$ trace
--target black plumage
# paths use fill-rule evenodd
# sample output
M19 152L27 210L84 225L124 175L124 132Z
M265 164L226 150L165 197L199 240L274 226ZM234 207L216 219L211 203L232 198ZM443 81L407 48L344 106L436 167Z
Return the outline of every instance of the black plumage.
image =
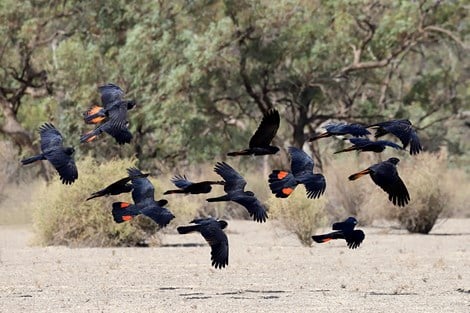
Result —
M313 174L314 163L311 157L301 149L289 146L288 151L291 157L291 172L282 170L274 170L269 176L269 186L273 194L280 198L286 198L293 192L298 184L304 184L308 198L319 198L324 192L326 188L326 182L325 177L321 174Z
M180 189L164 191L164 195L171 194L179 193L186 194L194 194L209 193L212 189L212 185L224 185L224 181L212 181L192 182L188 180L185 176L175 175L171 180L174 185Z
M228 239L223 230L229 224L223 220L217 220L213 218L206 218L204 219L196 219L190 222L195 224L194 225L182 226L177 227L177 231L181 234L185 234L196 231L201 233L201 234L211 247L211 254L212 266L220 269L228 265L229 251Z
M63 147L63 137L53 124L49 123L45 123L40 127L41 147L41 154L21 160L23 165L32 163L41 160L47 160L52 164L59 174L63 184L72 184L78 177L78 171L73 157L74 149L73 147Z
M345 135L349 134L355 137L361 137L369 135L370 133L363 125L359 124L334 123L332 123L325 126L326 132L313 137L308 140L313 141L318 139L332 136Z
M313 240L318 243L322 243L337 239L346 239L347 245L350 249L355 249L360 246L360 245L365 238L365 233L361 230L353 230L357 224L357 220L353 217L349 217L349 218L342 222L334 223L332 229L336 231L326 234L320 235L316 235L312 236Z
M135 106L135 100L122 100L124 93L121 88L113 84L107 84L98 88L101 95L101 99L103 107L99 106L94 106L84 113L84 119L87 124L99 124L95 129L83 135L80 139L80 143L90 142L96 139L101 133L105 132L114 137L118 144L122 145L130 142L133 137L128 128L129 123L127 116L127 111Z
M87 201L94 198L105 196L114 195L118 195L118 194L131 192L133 189L133 185L129 182L134 178L139 178L148 177L149 175L148 173L136 176L130 176L123 178L96 192L92 193L90 197L86 199Z
M142 214L154 220L159 226L164 227L175 217L168 209L163 207L167 204L166 200L155 201L154 196L155 190L152 184L144 175L141 171L136 168L131 168L127 170L130 177L132 177L131 181L133 188L132 193L132 197L134 204L123 202L114 202L112 212L114 220L118 223L130 220L137 215Z
M401 141L403 145L403 150L410 144L410 154L413 155L417 154L423 150L418 136L411 122L405 118L401 120L393 120L370 125L366 128L375 128L376 130L375 137L378 138L385 135L389 133L394 135Z
M334 152L335 154L350 151L368 152L367 151L379 153L384 151L387 146L400 150L404 149L400 146L390 141L382 140L372 141L366 138L351 138L347 140L349 140L353 145L350 147Z
M364 170L349 176L349 180L355 180L365 175L369 174L376 185L382 188L389 196L389 200L393 202L394 205L405 206L409 202L410 198L407 188L399 176L396 166L399 163L399 159L393 157L385 161L375 164Z
M280 119L279 112L274 109L270 109L264 116L258 128L255 133L251 138L249 144L249 148L241 151L231 152L227 153L228 156L249 155L261 155L274 154L278 152L279 148L275 146L270 146L271 142L275 136L279 127L280 123Z
M225 180L224 190L226 195L214 198L207 199L208 202L229 201L235 202L245 207L254 221L260 222L265 222L268 216L265 208L255 196L253 192L249 191L243 191L247 183L243 177L225 162L218 162L215 167L215 172L221 176Z

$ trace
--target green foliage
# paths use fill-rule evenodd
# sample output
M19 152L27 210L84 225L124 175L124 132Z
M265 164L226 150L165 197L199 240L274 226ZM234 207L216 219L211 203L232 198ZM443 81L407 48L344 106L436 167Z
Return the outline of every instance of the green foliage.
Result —
M310 246L312 242L311 236L314 234L317 228L324 226L327 221L327 217L326 206L327 200L323 197L314 200L306 198L304 187L300 185L292 195L285 199L280 199L273 196L268 200L269 211L270 219L277 221L290 232L294 233L303 245Z

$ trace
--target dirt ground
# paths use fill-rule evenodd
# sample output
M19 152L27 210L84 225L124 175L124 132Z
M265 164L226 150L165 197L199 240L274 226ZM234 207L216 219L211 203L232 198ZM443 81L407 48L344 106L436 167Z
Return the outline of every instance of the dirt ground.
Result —
M32 234L28 227L0 226L0 312L249 312L470 312L470 219L449 219L438 224L430 235L410 235L403 231L386 228L362 228L366 233L366 239L358 250L348 250L343 240L314 245L310 248L301 246L296 238L280 230L271 222L262 225L249 221L229 221L228 232L230 248L229 267L218 271L210 266L210 250L199 234L165 235L163 248L95 248L31 247L28 243Z

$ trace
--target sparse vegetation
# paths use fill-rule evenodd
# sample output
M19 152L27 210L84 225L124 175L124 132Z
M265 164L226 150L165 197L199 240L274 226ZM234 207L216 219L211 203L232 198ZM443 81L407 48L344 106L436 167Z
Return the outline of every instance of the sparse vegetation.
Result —
M401 172L411 196L411 200L408 206L401 208L394 208L394 213L402 226L412 233L421 233L426 234L430 232L437 220L442 214L451 212L451 200L453 191L447 188L446 181L453 179L447 175L447 162L445 153L434 154L428 153L423 153L403 164Z
M316 229L326 224L327 220L327 216L326 205L327 201L325 197L322 197L318 199L308 199L305 194L305 190L303 186L298 186L293 194L285 199L280 199L273 196L268 200L270 218L278 221L289 231L295 234L303 245L310 246L312 242L311 236L315 233Z
M90 201L84 201L91 192L101 189L106 185L126 175L126 168L134 165L135 159L112 160L106 163L98 164L90 156L76 164L80 170L79 179L71 186L63 186L56 175L50 184L37 189L34 196L33 220L37 243L45 245L94 246L133 246L153 236L158 229L157 225L145 217L139 217L128 223L117 224L113 221L111 213L111 204L118 199L124 201L131 201L131 196L126 194L113 197L95 199Z

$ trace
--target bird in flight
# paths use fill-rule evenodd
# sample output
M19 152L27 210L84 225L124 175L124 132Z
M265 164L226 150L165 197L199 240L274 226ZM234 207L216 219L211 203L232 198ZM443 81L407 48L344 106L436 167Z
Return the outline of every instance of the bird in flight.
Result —
M258 128L255 133L251 138L249 144L249 148L241 151L231 152L227 153L228 156L251 155L263 155L274 154L278 152L279 148L275 146L270 146L271 142L275 136L279 127L280 123L280 119L279 112L274 109L270 109L264 116Z
M224 187L225 195L219 197L206 199L208 202L231 201L235 202L245 207L254 221L260 222L265 222L268 216L265 208L255 196L255 194L251 191L245 191L244 189L247 183L243 177L229 165L224 162L218 162L213 170L222 177L225 182Z
M153 200L155 191L154 187L148 178L141 171L136 168L131 168L127 170L130 177L133 188L132 193L133 204L125 202L114 202L112 212L115 222L120 223L131 220L137 215L142 214L154 220L160 227L164 227L175 217L168 209L163 207L169 202L163 199L158 201Z
M54 125L50 123L44 123L39 129L41 141L41 154L20 160L23 165L29 164L41 160L48 160L54 167L58 173L63 184L70 185L78 178L78 171L75 162L73 158L73 154L75 151L73 147L64 147L63 143L64 139L60 132L56 129Z
M334 152L335 154L344 152L353 151L365 152L368 151L379 153L384 151L387 146L399 150L403 150L402 147L392 142L384 140L372 141L366 138L351 138L347 139L353 144L350 147Z
M345 221L332 224L332 229L336 231L326 234L320 235L316 235L312 236L313 240L318 243L322 243L337 239L346 239L347 245L350 249L355 249L360 246L360 245L365 238L365 233L361 230L353 230L357 224L357 220L353 217L348 217Z
M229 252L228 239L223 230L229 224L223 220L217 220L213 218L206 218L202 219L196 219L190 222L195 225L181 226L177 227L177 231L181 234L186 234L192 232L200 232L211 248L211 254L212 266L219 269L223 268L228 264Z
M194 194L209 193L212 189L212 185L225 185L224 181L212 181L192 182L188 180L185 176L176 175L170 180L178 189L165 191L163 195L179 193L186 194Z
M118 86L110 83L98 88L101 95L101 99L103 107L99 106L92 106L88 111L84 113L84 119L87 124L98 124L98 126L93 130L83 135L80 139L80 143L90 142L96 139L101 133L105 132L114 137L118 144L122 145L126 143L130 143L132 136L128 128L128 124L127 111L131 109L135 106L135 100L122 100L124 93L122 89Z
M400 120L393 120L370 125L366 128L372 128L376 129L375 137L378 138L385 135L389 133L394 135L400 140L403 145L403 149L406 149L409 144L410 146L410 154L415 155L419 153L423 150L418 136L413 126L410 121L406 119Z
M279 198L287 198L295 189L298 184L302 184L305 186L308 198L319 198L324 192L326 188L326 182L325 177L321 174L313 174L314 163L311 157L301 149L289 146L288 151L291 157L291 171L279 170L274 170L269 176L269 186L273 194L274 194Z
M123 178L96 192L92 193L90 197L86 199L86 201L99 197L113 195L118 195L118 194L131 192L133 189L133 185L129 182L134 178L142 178L147 177L150 175L147 173L145 174L134 176L130 176Z
M382 188L389 196L389 200L395 205L403 207L409 202L410 198L407 188L401 178L400 178L396 167L400 160L398 158L392 157L385 161L373 165L364 170L349 176L349 180L355 180L365 175L369 174L375 184Z
M332 136L345 135L349 134L355 137L361 137L369 135L370 133L363 125L359 124L334 123L332 123L325 126L326 132L313 137L309 139L310 142L318 139Z

